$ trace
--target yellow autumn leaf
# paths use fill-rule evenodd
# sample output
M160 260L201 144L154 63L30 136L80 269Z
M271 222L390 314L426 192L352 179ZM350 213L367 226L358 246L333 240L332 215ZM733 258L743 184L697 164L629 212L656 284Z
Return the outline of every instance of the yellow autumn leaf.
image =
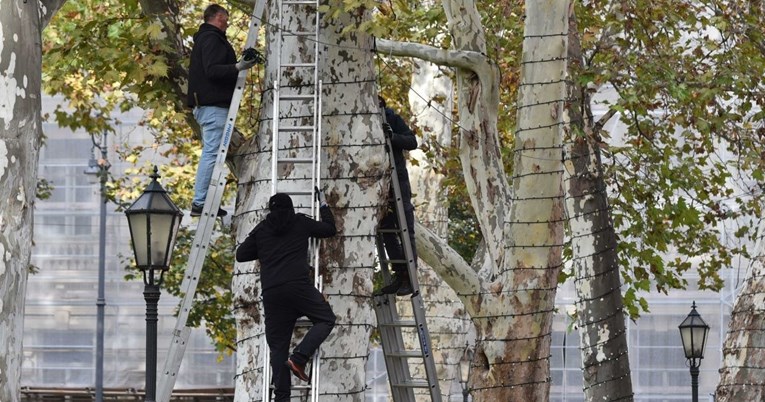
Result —
M156 21L146 27L145 33L147 34L150 39L155 40L162 39L165 35L162 29L162 25Z
M167 77L168 67L164 62L160 61L156 61L148 66L146 71L147 75L151 76L162 77Z

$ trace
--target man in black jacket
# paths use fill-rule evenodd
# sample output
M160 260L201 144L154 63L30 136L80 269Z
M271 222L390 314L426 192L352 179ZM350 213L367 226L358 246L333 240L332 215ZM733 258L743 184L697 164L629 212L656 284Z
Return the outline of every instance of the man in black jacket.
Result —
M207 194L225 124L239 72L250 68L256 64L257 58L237 62L236 55L226 36L229 14L224 8L216 4L211 4L204 10L204 22L193 37L194 41L190 62L187 105L193 108L193 114L202 131L203 149L200 159L195 182L195 193L192 203L191 216L200 216ZM226 210L219 209L218 216L226 216Z
M275 389L275 401L289 401L291 384L290 371L304 382L310 380L305 371L306 363L330 333L335 323L336 318L329 304L309 278L308 249L308 238L326 238L336 235L334 218L321 191L316 191L320 206L321 223L303 214L295 214L291 198L287 194L277 193L269 199L270 214L251 231L246 239L237 249L236 258L239 262L260 260L260 271L265 323L266 338L271 354L271 364ZM296 320L304 315L314 324L289 357L289 348Z
M414 134L402 117L386 106L385 100L379 96L379 105L385 109L385 121L383 127L385 135L390 137L396 170L401 192L408 233L412 247L414 262L417 263L417 253L415 245L414 218L414 207L411 201L412 193L405 159L404 150L413 150L417 148L417 140ZM392 283L381 289L379 293L388 294L395 293L399 296L410 295L413 291L407 265L403 263L393 263L391 268L394 272ZM389 260L405 260L402 241L396 233L384 233L383 238ZM398 221L393 204L395 200L392 186L389 195L389 204L387 212L379 224L380 228L387 229L398 227Z

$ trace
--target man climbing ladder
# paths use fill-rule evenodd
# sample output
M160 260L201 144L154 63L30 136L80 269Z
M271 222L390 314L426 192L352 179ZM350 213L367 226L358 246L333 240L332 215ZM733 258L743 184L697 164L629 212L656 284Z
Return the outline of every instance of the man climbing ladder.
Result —
M402 186L402 174L398 170L401 165L405 166L401 153L402 146L393 144L393 130L384 129L386 140L386 148L390 162L391 186L389 219L393 220L395 224L387 226L383 220L378 228L376 238L378 256L385 284L381 291L375 293L373 301L390 384L393 402L416 402L415 388L426 389L432 402L441 402L441 397L425 314L425 308L418 284L416 268L416 257L413 240L413 217L409 219L404 200L411 196L411 191L408 187L408 177L404 175L407 187ZM409 295L412 306L413 320L402 320L398 313L396 295ZM403 327L413 331L419 341L419 350L407 349L402 332ZM425 378L412 378L410 366L421 361ZM386 122L388 114L381 102L383 123ZM408 280L409 288L402 291L404 274ZM386 253L386 249L393 239L399 247L394 247ZM389 272L392 267L396 273L392 278Z
M335 315L328 303L309 278L310 267L308 263L309 238L326 238L336 235L334 218L321 191L317 191L317 198L320 203L321 222L302 214L295 214L291 197L284 193L277 193L271 197L268 204L270 212L250 233L246 239L237 249L236 258L238 262L260 260L261 291L265 318L266 338L270 351L271 368L273 373L274 395L277 402L290 400L291 391L290 371L301 380L308 382L309 377L305 370L306 364L330 333L335 323ZM288 351L297 319L306 315L313 325L288 358Z
M186 324L191 310L199 279L209 245L216 219L220 212L220 204L223 196L226 176L225 161L243 93L247 76L246 63L239 66L235 64L229 67L236 69L237 73L226 117L219 129L215 134L219 142L200 217L192 244L181 290L184 295L178 311L178 315L167 357L163 369L159 374L157 390L157 402L169 402L176 381L190 333L190 329ZM256 0L244 49L253 48L256 44L266 0ZM209 13L220 18L224 17L219 10L212 8ZM194 87L190 85L190 94L194 92ZM227 23L227 13L223 13ZM196 104L203 104L201 100Z

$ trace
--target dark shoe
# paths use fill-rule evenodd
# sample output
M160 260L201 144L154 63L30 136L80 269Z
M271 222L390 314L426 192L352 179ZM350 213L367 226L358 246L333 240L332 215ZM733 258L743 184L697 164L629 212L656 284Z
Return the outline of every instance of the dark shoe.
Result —
M403 279L401 284L396 293L397 296L404 296L409 295L413 293L413 288L410 279L408 275L402 275Z
M203 208L203 206L199 206L195 204L192 204L192 206L190 214L191 217L201 216ZM221 208L219 208L217 215L219 217L223 217L227 215L227 211Z
M394 275L390 284L380 289L377 293L380 294L392 294L397 293L399 289L402 285L405 275L401 275L397 273ZM408 282L408 276L407 279Z
M305 372L305 365L302 365L296 362L290 357L285 363L296 377L305 382L309 382L309 376Z

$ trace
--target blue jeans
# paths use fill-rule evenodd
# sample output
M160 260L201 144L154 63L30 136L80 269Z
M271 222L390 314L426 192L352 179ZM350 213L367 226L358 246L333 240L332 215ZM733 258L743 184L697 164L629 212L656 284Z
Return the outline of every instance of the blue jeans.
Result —
M228 113L228 108L213 106L198 106L193 109L193 114L195 119L200 126L202 133L203 147L196 176L193 203L195 205L200 206L204 205L211 179L216 159Z

